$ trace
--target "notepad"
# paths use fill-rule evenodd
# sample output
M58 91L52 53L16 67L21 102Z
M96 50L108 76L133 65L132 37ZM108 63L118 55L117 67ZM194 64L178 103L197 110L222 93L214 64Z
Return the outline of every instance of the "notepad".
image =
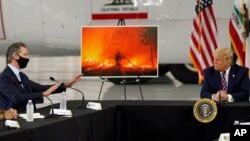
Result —
M33 113L33 117L34 119L45 118L43 114L42 116L40 113ZM27 114L19 114L19 116L23 118L23 119L27 119Z

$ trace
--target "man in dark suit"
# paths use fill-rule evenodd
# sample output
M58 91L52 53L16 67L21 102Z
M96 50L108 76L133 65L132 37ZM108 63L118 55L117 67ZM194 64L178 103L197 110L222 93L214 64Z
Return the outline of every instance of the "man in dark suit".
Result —
M204 69L204 79L200 94L201 98L208 98L212 99L217 102L229 102L248 101L249 99L249 90L250 86L249 75L249 69L245 67L240 66L236 64L233 64L233 52L228 48L218 48L214 51L213 55L214 59L213 64L214 62L214 66Z
M62 92L66 90L66 88L70 87L78 81L79 81L82 75L79 75L74 78L68 82L66 83L57 84L51 85L42 85L35 82L29 79L27 75L20 71L20 69L22 69L26 67L29 61L29 55L28 50L25 44L23 43L15 43L8 47L6 55L7 66L6 67L3 71L0 76L0 88L3 92L0 96L0 101L4 101L5 100L7 107L5 108L13 108L17 109L18 112L25 112L27 101L32 99L33 103L41 103L43 102L43 98L44 96L48 96L53 93L58 93Z

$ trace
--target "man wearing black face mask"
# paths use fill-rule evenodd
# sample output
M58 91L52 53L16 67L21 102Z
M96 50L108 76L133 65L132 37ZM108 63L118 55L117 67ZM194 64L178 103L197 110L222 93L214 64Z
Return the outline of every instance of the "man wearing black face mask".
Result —
M58 84L50 85L41 85L31 80L27 77L28 76L19 70L22 69L26 67L29 61L29 55L28 50L25 44L23 43L15 43L8 47L6 55L6 61L7 65L6 67L3 71L0 76L0 88L3 92L2 96L0 96L0 98L2 97L9 100L11 103L5 105L11 105L11 107L5 107L8 108L13 108L17 109L18 112L25 112L27 103L30 99L35 103L41 103L43 102L43 98L44 96L48 96L53 93L59 93L65 91L67 87L70 87L75 83L80 80L81 75L77 76L67 83Z
M27 65L29 61L29 58L25 58L21 56L18 54L17 55L19 56L19 60L18 58L17 62L20 67L20 69L25 68L26 68Z

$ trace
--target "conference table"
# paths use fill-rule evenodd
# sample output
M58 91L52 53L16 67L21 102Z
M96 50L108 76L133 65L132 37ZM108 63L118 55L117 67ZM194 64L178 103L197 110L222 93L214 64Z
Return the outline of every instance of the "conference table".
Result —
M218 114L214 121L205 124L197 121L193 114L193 106L196 101L129 101L131 100L123 101L95 101L101 103L103 110L81 109L74 108L82 102L80 101L68 101L68 107L72 112L73 117L62 117L54 118L36 119L32 122L27 122L23 119L17 119L21 127L20 129L9 129L3 126L4 121L0 121L0 141L152 141L181 141L185 140L190 141L210 141L218 138L221 133L229 132L234 120L247 121L250 114L250 102L228 103L222 105L218 105ZM36 110L42 114L47 115L49 112L50 106ZM53 107L58 108L58 103Z

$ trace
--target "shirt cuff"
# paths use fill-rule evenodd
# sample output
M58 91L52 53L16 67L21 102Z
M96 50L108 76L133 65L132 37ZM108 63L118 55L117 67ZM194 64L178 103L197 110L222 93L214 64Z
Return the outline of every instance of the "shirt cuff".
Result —
M228 102L234 102L234 100L231 94L226 95L228 96Z
M215 94L212 95L212 100L215 101L214 98Z

